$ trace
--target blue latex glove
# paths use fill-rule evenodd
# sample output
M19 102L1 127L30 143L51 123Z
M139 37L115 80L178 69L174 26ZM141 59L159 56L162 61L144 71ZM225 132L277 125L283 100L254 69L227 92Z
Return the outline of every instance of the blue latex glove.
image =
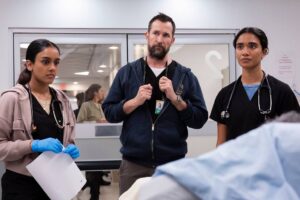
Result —
M37 140L33 140L31 146L33 152L38 152L51 151L55 153L58 153L62 151L63 146L59 140L58 139L50 138L45 138L47 139Z
M79 149L76 145L72 144L69 144L63 151L63 152L68 154L74 159L78 158L80 155Z

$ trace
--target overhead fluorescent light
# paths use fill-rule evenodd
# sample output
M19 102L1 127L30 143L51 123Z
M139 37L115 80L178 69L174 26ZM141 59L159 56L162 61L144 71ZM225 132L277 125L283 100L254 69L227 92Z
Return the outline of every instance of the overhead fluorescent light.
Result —
M97 72L101 73L105 71L103 70L97 70Z
M29 45L29 43L22 43L21 45L20 43L20 48L22 48L27 49Z
M103 64L98 67L100 68L107 68L107 66Z
M73 74L78 75L82 75L86 76L89 75L89 71L85 71L81 72L76 72Z
M109 49L114 50L118 49L120 47L116 46L110 46Z
M77 85L79 83L77 82L73 82L74 85Z

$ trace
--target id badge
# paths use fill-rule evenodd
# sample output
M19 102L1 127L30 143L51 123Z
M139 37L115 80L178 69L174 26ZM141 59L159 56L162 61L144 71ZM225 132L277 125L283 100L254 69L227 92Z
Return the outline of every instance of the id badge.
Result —
M164 103L164 101L162 100L156 100L155 110L155 114L159 114L161 111L163 107Z

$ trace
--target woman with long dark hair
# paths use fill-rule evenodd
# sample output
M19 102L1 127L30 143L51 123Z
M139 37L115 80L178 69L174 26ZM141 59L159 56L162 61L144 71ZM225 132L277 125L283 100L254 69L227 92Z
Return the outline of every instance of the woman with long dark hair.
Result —
M101 107L101 102L103 101L104 97L104 91L100 84L91 84L85 93L85 102L82 104L77 117L77 122L96 122L100 123L107 122L104 115L103 111Z
M0 103L1 107L0 112L0 160L4 161L6 170L2 178L2 200L44 200L49 198L32 176L25 167L36 158L41 153L45 151L51 151L55 153L63 152L68 154L75 160L79 155L79 150L74 144L74 126L76 121L69 101L67 97L64 93L49 86L54 81L60 59L60 51L57 45L45 39L39 39L31 42L27 49L25 69L21 73L19 77L18 82L14 87L6 91L1 94Z

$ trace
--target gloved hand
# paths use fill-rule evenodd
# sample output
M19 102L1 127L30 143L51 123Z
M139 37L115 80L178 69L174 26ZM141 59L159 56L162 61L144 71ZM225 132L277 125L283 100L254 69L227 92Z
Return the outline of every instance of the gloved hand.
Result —
M38 152L51 151L55 153L58 153L62 151L63 146L59 140L58 139L50 138L45 138L47 139L37 140L33 140L31 146L33 152Z
M80 155L79 149L76 145L72 144L69 144L63 151L63 152L68 154L74 159L78 158Z

